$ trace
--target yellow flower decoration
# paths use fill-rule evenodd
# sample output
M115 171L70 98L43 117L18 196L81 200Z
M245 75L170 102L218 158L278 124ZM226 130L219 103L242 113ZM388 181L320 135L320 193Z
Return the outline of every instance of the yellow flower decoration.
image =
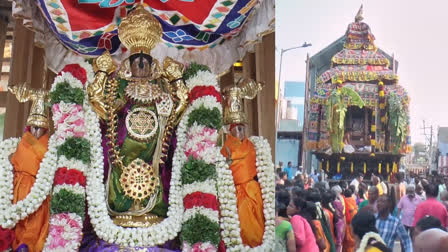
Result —
M381 97L384 97L385 94L383 90L382 89L379 93L380 98Z
M372 152L370 155L371 157L375 157L375 153Z
M381 86L383 86L385 84L381 81L379 81L378 85Z
M372 124L374 125L371 125L371 132L376 132L376 125Z
M371 145L374 146L376 145L376 140L375 139L371 139Z
M343 156L342 156L339 158L343 161L347 158Z

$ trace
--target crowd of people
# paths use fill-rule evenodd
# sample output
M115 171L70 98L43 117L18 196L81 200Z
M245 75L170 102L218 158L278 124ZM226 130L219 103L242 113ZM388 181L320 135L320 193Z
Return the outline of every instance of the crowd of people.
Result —
M299 172L292 178L288 172L289 163L285 169L277 169L276 182L276 251L331 252L339 252L366 251L370 252L393 251L397 240L400 244L401 250L405 252L420 251L448 251L448 233L446 229L448 225L448 178L443 181L438 177L416 177L405 181L403 172L396 174L396 183L390 183L372 174L369 181L364 180L364 175L360 174L352 180L324 181L318 173L308 175L304 172Z

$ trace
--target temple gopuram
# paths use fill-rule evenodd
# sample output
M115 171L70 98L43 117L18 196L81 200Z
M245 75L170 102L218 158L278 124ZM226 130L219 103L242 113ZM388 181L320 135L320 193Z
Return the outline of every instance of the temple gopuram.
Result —
M312 91L308 111L308 121L306 127L305 149L314 155L320 169L325 171L330 177L349 178L354 174L363 173L369 176L373 173L387 179L392 174L398 172L401 157L409 151L409 98L407 92L398 82L399 78L396 72L396 61L375 46L375 38L367 24L363 22L363 12L362 5L355 18L355 22L349 24L345 36L334 43L333 48L343 43L343 48L331 57L330 68L320 73L316 71L308 74L319 76L311 81ZM319 53L329 57L327 48L325 54ZM312 67L313 62L307 64ZM317 58L313 56L310 61ZM318 68L315 63L313 68Z

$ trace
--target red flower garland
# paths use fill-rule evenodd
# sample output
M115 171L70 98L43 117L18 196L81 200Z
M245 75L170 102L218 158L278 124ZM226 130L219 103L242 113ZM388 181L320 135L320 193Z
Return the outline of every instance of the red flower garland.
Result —
M220 104L221 100L221 94L212 86L195 86L191 91L189 95L190 101L192 102L197 99L201 97L209 95L215 97L218 103L219 102Z
M77 183L84 187L86 186L86 178L81 171L74 169L67 169L67 167L60 167L56 172L54 180L54 184L56 185L60 185L67 184L74 185Z
M185 196L183 200L185 209L189 209L194 207L198 207L203 206L201 207L209 208L213 210L218 211L218 202L216 196L211 194L199 192L195 192Z
M71 73L73 77L74 77L80 81L83 85L86 83L87 79L87 73L85 69L83 68L78 64L67 64L58 74L58 76L63 74L61 73L64 72Z
M12 243L15 238L15 235L14 230L6 229L2 229L4 228L0 227L0 251L4 251L11 247Z

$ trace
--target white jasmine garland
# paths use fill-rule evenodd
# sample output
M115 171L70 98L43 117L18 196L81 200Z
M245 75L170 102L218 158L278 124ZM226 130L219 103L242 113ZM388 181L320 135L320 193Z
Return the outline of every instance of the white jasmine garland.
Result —
M71 73L67 72L62 72L62 74L57 76L56 77L50 90L50 92L53 92L56 88L57 84L64 82L66 82L73 88L78 88L83 89L83 85L81 82L81 81L74 77L73 76Z
M184 184L183 189L182 197L184 197L189 194L196 192L199 192L211 194L217 196L216 184L216 180L214 179L206 179L205 181L201 182L196 182L189 184Z
M53 145L56 136L54 135L49 138L49 148L42 161L38 172L36 176L36 180L26 198L14 204L11 203L13 198L13 167L9 160L8 156L15 151L20 139L13 138L2 141L0 145L0 177L2 178L0 181L0 225L4 228L10 229L14 227L18 221L24 219L29 215L35 212L40 206L50 192L53 181L55 171L57 167L57 152Z
M66 184L58 185L54 186L52 195L53 194L54 195L59 194L60 190L64 189L75 194L79 194L83 196L84 198L85 194L85 188L78 183L74 184L76 185Z
M205 216L211 220L212 221L219 223L219 212L209 208L206 208L202 206L199 207L195 206L195 207L188 209L186 209L185 213L184 211L183 222L185 222L192 218L197 214L201 214Z
M195 76L192 77L187 80L186 81L187 86L191 91L194 87L199 86L213 86L219 93L219 87L216 75L208 71L198 71Z
M190 112L199 108L202 106L203 106L210 109L217 108L222 115L222 105L218 102L217 102L215 97L213 96L205 96L198 98L192 102L191 106L187 109L187 112Z
M84 173L84 176L88 168L88 165L84 164L81 160L73 158L68 159L65 155L61 155L58 160L58 167L65 167L68 169L75 169L80 171Z
M272 176L274 169L269 145L266 140L261 137L251 137L250 139L256 150L256 162L257 174L262 191L263 204L265 221L265 227L262 246L251 248L242 244L242 240L240 234L240 225L239 218L236 206L236 192L231 171L228 166L224 157L219 152L216 164L218 179L218 193L220 201L221 219L221 223L223 239L229 251L273 251L274 247L275 231L275 225L274 221L275 215L274 211L275 205L274 201L275 197L275 182Z
M49 234L46 240L43 251L48 252L66 251L69 252L74 251L78 251L80 243L82 239L82 218L76 214L72 213L61 213L50 216L50 229ZM56 227L63 227L62 229Z
M371 239L375 239L375 240L384 244L384 242L380 235L374 232L368 232L363 236L358 249L357 248L356 252L362 252L366 251L366 249L368 245L368 241Z

